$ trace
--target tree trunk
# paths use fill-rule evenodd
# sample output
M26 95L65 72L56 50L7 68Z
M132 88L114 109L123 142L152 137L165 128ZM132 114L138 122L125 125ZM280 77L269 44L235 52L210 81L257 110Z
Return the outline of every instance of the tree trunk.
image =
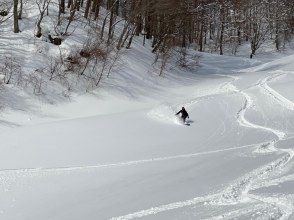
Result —
M117 49L119 50L120 49L123 42L124 37L127 33L127 31L129 27L129 23L125 23L124 28L119 38L117 45Z
M73 0L68 0L68 4L67 7L70 8L71 8L72 4L73 4Z
M203 52L203 23L199 24L201 25L200 29L199 44L199 51L202 52Z
M14 33L18 33L20 32L19 28L18 19L19 18L18 15L19 17L18 12L18 0L14 0L14 6L13 10L14 16Z
M219 44L220 54L221 55L223 55L223 41L224 29L224 25L222 22L221 24L220 38L219 42L220 46Z
M101 0L97 0L96 6L95 7L95 11L94 20L98 20L97 19L99 15L100 8Z
M23 0L20 0L20 7L18 17L18 19L20 19L21 21L22 17L23 5Z
M60 13L65 13L65 0L60 0L60 4L59 7Z
M77 8L78 1L76 0L72 3L71 8L70 15L68 19L68 23L65 30L64 35L67 35L68 29L70 25L74 19Z
M93 13L95 12L97 4L98 4L98 0L93 0L93 2L91 10Z
M112 37L113 29L114 29L113 25L114 21L114 13L112 9L110 13L109 27L108 34L108 38L107 43L109 43Z
M85 10L84 17L87 18L88 18L90 8L91 4L91 0L87 0Z

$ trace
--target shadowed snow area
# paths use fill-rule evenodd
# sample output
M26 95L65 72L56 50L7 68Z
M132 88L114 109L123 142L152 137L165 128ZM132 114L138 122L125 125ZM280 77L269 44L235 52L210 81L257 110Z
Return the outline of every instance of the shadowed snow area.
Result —
M98 89L85 94L76 90L68 99L60 95L53 85L46 87L47 97L32 96L16 87L5 86L0 93L2 110L0 121L0 219L11 220L50 220L142 219L294 219L294 204L294 73L293 55L277 54L274 61L270 61L270 55L265 58L256 56L258 60L201 53L200 67L189 71L172 66L167 69L163 77L157 77L158 68L152 65L154 56L150 51L149 41L144 48L140 38L135 38L132 48L125 53L120 69L114 72ZM24 27L18 38L9 36L8 26L1 30L1 54L11 47L19 58L41 47L52 55L59 52L56 48L43 42L30 42L32 32L29 27ZM30 71L46 58L43 53L23 59L24 71ZM184 105L190 116L189 120L190 126L183 125L175 114ZM68 48L74 45L79 37L74 34L61 45ZM82 37L84 31L78 26L79 32Z

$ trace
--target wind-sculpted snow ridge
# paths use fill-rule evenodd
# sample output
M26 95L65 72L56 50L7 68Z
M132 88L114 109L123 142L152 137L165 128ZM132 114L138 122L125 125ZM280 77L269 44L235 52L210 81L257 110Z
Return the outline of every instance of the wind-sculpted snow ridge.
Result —
M252 190L258 189L266 185L275 184L282 179L279 179L270 183L271 178L279 177L285 171L287 166L294 156L294 149L281 149L276 147L276 143L281 140L285 140L287 136L285 132L268 127L256 124L247 120L245 116L246 111L250 109L253 105L253 100L244 90L240 90L233 85L232 82L239 78L228 75L223 75L232 79L234 79L226 84L232 91L241 94L245 99L244 104L237 114L237 121L241 126L256 129L262 130L273 133L277 138L261 144L256 144L256 147L253 153L265 153L280 152L282 157L250 172L236 180L218 193L211 194L203 197L196 197L190 200L176 202L151 208L144 210L113 218L113 220L119 220L132 219L160 213L188 206L192 206L201 203L216 205L234 205L242 203L246 203L247 204L259 202L257 207L255 204L254 208L234 211L210 218L213 219L222 219L228 216L237 218L245 214L267 209L271 211L268 217L276 219L287 219L294 212L294 205L291 199L289 199L285 196L278 196L274 197L268 196L258 196L249 192ZM275 99L279 100L284 107L290 109L290 106L294 105L293 103L268 86L266 82L278 76L270 76L260 81L247 89L257 86L261 87ZM292 179L292 176L288 178Z

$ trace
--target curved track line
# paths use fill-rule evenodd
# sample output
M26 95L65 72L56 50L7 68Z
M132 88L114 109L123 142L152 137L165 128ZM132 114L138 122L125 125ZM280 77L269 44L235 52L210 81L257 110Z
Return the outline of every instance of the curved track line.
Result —
M239 93L243 95L245 97L245 101L244 105L237 114L237 120L241 126L251 128L259 129L264 130L270 132L274 134L278 137L279 140L282 140L286 138L286 134L284 132L267 127L266 127L249 122L245 117L245 113L248 109L252 107L253 102L251 98L248 94L243 91L239 91Z
M275 171L279 172L294 158L294 150L290 149L281 149L274 147L277 142L286 138L286 134L282 131L252 123L245 118L246 111L252 107L253 101L249 95L243 91L239 90L230 82L231 86L230 87L236 92L240 93L245 99L244 105L237 114L237 120L241 126L251 128L258 129L270 132L276 135L277 139L268 142L267 144L270 145L273 151L279 151L287 154L286 155L260 168L254 170L242 177L234 183L219 193L211 195L207 195L206 197L197 197L190 200L176 202L140 211L122 216L112 218L112 220L120 220L137 218L156 214L162 212L180 208L187 206L195 205L201 202L209 200L213 203L222 205L227 204L237 204L251 200L259 201L273 205L283 212L281 218L290 216L293 211L293 207L281 202L272 201L270 197L258 198L254 195L250 195L249 192L252 188L252 185L258 185L258 181L262 179L264 180L268 179L271 175L275 175ZM261 86L263 81L267 82L267 78L264 79L253 86ZM220 75L232 78L234 82L239 78L228 75Z
M278 139L273 140L268 142L265 146L271 153L272 152L278 151L286 154L284 156L271 163L253 171L243 176L232 185L225 190L223 192L220 199L212 203L222 205L238 204L241 202L247 202L251 200L257 201L276 207L279 211L279 215L278 219L286 219L292 214L294 209L294 205L287 200L286 202L282 196L275 197L274 201L270 196L265 197L249 194L249 191L263 187L270 177L277 175L284 171L285 166L293 159L294 155L294 149L284 149L276 148L275 144L281 140L286 139L286 133L282 132L282 131L252 123L246 119L245 115L246 111L252 107L253 101L249 95L242 90L237 91L245 97L245 101L243 106L237 114L237 120L241 126L263 130L270 132L276 135ZM283 106L290 109L289 101L274 90L265 84L270 79L274 79L282 74L274 76L266 77L265 79L261 80L256 84L247 88L248 89L257 86L267 88L266 91L270 91L270 95L274 98L280 101ZM277 97L276 94L279 94ZM263 148L264 146L260 146Z
M271 176L281 172L284 167L293 159L294 155L294 149L284 149L276 148L275 144L281 140L286 139L286 133L282 131L278 130L272 128L259 125L249 122L245 117L246 111L252 107L253 101L249 95L243 91L238 92L245 97L245 101L244 105L237 114L237 120L241 126L263 130L270 132L276 135L278 139L273 140L268 143L272 151L278 151L286 154L286 155L270 164L265 166L260 170L256 170L252 172L246 179L241 180L239 188L238 195L233 194L233 197L237 197L238 200L255 199L256 201L256 196L249 194L249 192L252 188L252 185L260 185L260 179L262 183ZM293 206L280 205L274 201L270 204L277 207L281 212L283 218L291 215L293 211ZM276 98L275 94L279 94L277 92L266 85L266 82L270 79L277 77L278 76L271 76L259 81L256 86L259 86L263 88L270 88L265 91L271 91L270 95ZM270 203L271 199L267 197L260 199L262 197L259 197L259 201ZM284 100L288 100L279 95L278 100L284 103ZM283 106L288 107L288 102L285 102L287 104L283 104ZM234 193L234 188L230 191ZM259 187L255 186L255 188L261 188Z
M157 207L153 207L149 209L143 210L129 214L123 216L110 218L112 219L110 220L129 220L131 219L145 217L145 216L158 214L158 213L175 209L181 208L198 204L203 202L208 201L214 198L216 196L214 195L210 196L200 197L196 197L192 199L184 201L176 202L164 205L159 206Z
M290 110L294 110L294 103L285 97L275 90L270 87L267 83L268 82L277 79L277 78L282 76L286 74L287 73L284 73L280 74L276 74L272 76L266 77L265 79L261 80L259 86L269 95L274 99L281 105L286 108Z
M246 119L245 115L246 111L252 107L253 101L249 95L242 90L238 92L244 96L245 100L244 105L237 114L237 120L241 126L258 129L270 132L276 135L278 138L268 142L265 146L270 152L278 151L285 154L285 155L273 162L258 169L256 169L246 175L242 177L238 180L232 185L227 188L221 196L221 200L213 201L220 205L229 204L236 204L247 201L254 200L268 204L275 207L279 210L281 215L279 218L288 218L293 212L293 204L285 202L283 198L278 197L274 200L271 199L271 197L266 197L256 196L252 194L249 194L249 190L258 189L265 185L264 184L271 177L279 174L284 171L285 166L293 159L294 155L294 149L284 149L276 148L275 144L281 140L286 139L286 133L282 131L252 123ZM274 98L279 100L284 107L289 107L289 100L283 97L279 93L279 96L275 96L277 92L268 86L266 91L271 91L270 95ZM248 87L247 89L257 86L261 87L265 85L268 80L280 76L280 75L272 77L267 77L259 82L253 86ZM264 148L264 146L260 147Z
M228 151L232 151L244 148L248 148L253 147L257 144L252 144L250 145L246 145L238 147L230 148L219 150L209 151L196 153L179 155L166 157L162 157L147 159L131 161L117 163L105 164L101 164L89 166L66 167L46 168L33 168L11 169L6 169L0 170L0 173L7 172L28 172L32 173L39 172L52 172L73 171L84 170L88 169L107 168L120 167L136 165L154 162L158 162L162 161L179 159L186 158L191 158L199 156L204 155L219 153ZM265 143L260 143L261 145Z

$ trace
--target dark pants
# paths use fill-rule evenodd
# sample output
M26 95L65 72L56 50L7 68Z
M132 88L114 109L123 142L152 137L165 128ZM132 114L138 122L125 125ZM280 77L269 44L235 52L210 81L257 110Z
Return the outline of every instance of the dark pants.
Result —
M187 115L186 117L184 116L180 117L182 118L184 124L186 121Z

